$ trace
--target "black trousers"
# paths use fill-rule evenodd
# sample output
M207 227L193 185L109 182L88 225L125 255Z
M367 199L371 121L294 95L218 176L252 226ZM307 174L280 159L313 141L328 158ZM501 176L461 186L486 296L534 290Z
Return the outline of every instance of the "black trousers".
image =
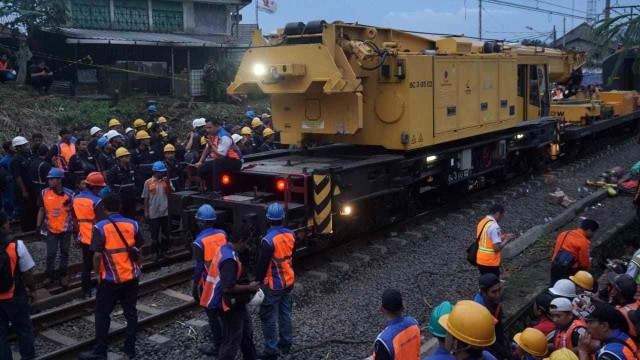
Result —
M21 231L26 232L36 230L37 214L38 210L36 204L37 196L30 194L29 200L24 200L18 190L16 194L17 199L18 198L20 210L20 219Z
M220 309L205 309L205 312L208 318L209 323L211 332L214 351L218 353L221 346L222 338L223 334L222 321L222 315Z
M50 88L53 82L53 76L41 76L43 77L39 77L31 78L31 84L35 89L39 89L43 88L46 92Z
M102 281L98 287L96 297L95 320L95 328L96 344L94 349L94 353L106 355L108 346L108 337L111 320L111 313L117 302L120 302L126 322L126 330L127 336L124 345L125 352L135 352L135 347L138 319L136 306L138 290L138 278L118 284Z
M223 313L222 318L223 336L219 354L218 360L235 360L239 348L241 350L244 360L254 360L257 358L256 351L253 341L253 332L252 321L250 315L245 307L237 309L232 309Z
M159 218L149 219L149 223L151 236L153 243L157 246L156 251L162 253L166 252L169 247L170 241L170 227L169 216ZM160 240L160 230L162 230L163 240Z
M12 354L7 340L9 333L9 325L11 324L13 331L18 336L18 348L22 359L35 359L34 337L30 317L30 311L27 297L24 293L11 299L4 300L0 300L0 359L12 359Z
M81 245L82 253L82 262L81 285L84 294L90 294L92 289L91 274L93 267L93 258L94 252L90 250L90 245L82 243Z
M498 266L491 266L477 265L480 275L486 274L487 273L491 273L495 274L499 279L500 275L500 267Z
M242 160L232 158L227 156L227 157L222 158L210 161L206 161L199 169L199 176L205 179L210 176L213 191L221 191L221 177L224 172L230 170L237 171L241 170L242 166Z
M127 218L135 220L136 218L136 213L137 199L133 198L124 198L123 196L121 206L121 215Z

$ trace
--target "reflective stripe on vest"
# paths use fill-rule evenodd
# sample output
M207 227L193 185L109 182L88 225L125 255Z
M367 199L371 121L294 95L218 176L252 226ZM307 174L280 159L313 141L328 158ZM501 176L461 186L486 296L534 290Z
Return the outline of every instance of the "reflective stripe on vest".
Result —
M557 329L554 343L555 349L565 348L572 349L574 348L574 344L572 343L572 339L573 331L577 328L581 327L586 328L587 326L583 319L574 319L568 329L566 331Z
M242 265L236 252L227 244L225 244L214 254L211 265L207 273L206 279L204 284L200 301L200 305L208 309L216 308L225 311L230 310L223 298L223 290L220 283L220 265L225 261L231 259L235 261L238 269L236 275L236 280L239 280L242 272Z
M92 233L96 215L95 212L95 206L102 200L88 191L84 190L74 198L73 207L79 226L79 241L83 244L90 245L91 241Z
M626 320L628 324L629 328L629 334L630 336L635 338L637 336L637 332L634 324L629 318L628 312L632 310L637 310L640 304L637 302L634 303L625 305L626 306L619 307L621 306L616 306L616 310L617 309L622 313Z
M58 148L58 154L56 158L57 160L57 167L64 171L64 172L68 172L71 158L76 152L75 144L71 143L67 144L66 142L60 141L56 144Z
M292 262L292 257L295 244L295 237L292 231L282 226L276 226L268 230L263 241L266 241L274 250L264 282L269 285L270 289L277 290L288 288L294 284L295 277Z
M63 188L62 196L50 188L48 188L41 191L46 218L45 220L49 232L56 234L67 232L72 230L72 218L71 213L72 209L73 193L70 189Z
M493 242L488 234L489 230L493 225L496 222L487 217L479 222L476 232L476 237L479 238L478 245L477 264L485 266L500 266L500 253L495 251Z
M141 273L139 265L130 259L128 251L113 224L108 220L103 220L96 224L95 228L105 240L104 249L102 253L102 259L100 267L103 280L113 283L122 283L139 277ZM135 236L138 231L138 225L135 221L123 217L119 215L112 215L112 219L117 225L125 240L130 247L135 245Z
M203 254L205 270L200 282L203 285L206 278L206 275L213 260L214 256L223 245L227 243L227 235L224 231L217 229L207 228L197 235L194 241L198 247L199 247L203 250Z
M419 360L421 341L420 329L416 320L411 317L401 317L388 322L386 328L377 336L376 341L382 342L387 349L391 359L398 360ZM375 351L372 359L375 359Z
M14 278L14 284L8 292L4 293L0 293L0 300L7 300L13 298L15 289L15 281L16 269L18 260L17 251L17 246L15 241L11 241L8 245L5 250L9 256L11 269L12 273L12 277Z
M217 134L213 136L212 142L217 150L219 139L220 137L224 136L228 137L231 141L231 146L227 150L226 156L235 159L242 159L243 157L239 149L235 144L230 134L222 129L220 129ZM213 151L211 151L210 156L213 160L217 158L217 154Z

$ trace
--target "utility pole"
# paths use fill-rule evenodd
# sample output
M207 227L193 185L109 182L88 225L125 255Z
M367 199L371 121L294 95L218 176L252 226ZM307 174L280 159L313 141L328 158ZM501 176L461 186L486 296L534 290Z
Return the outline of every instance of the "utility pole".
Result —
M557 37L556 28L554 24L553 29L553 44L555 48L556 45Z
M606 0L605 2L605 6L604 13L605 20L608 20L610 17L610 12L611 4L610 0Z
M566 17L563 17L563 38L562 47L565 48L566 38Z
M478 34L479 40L482 40L482 0L479 0L479 36Z
M255 5L255 11L256 25L258 29L260 29L259 26L259 12L258 1L260 0L256 0Z

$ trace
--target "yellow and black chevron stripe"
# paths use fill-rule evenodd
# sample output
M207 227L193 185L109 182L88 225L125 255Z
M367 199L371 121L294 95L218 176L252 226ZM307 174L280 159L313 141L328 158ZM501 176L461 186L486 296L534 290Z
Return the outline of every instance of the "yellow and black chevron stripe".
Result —
M313 175L314 195L314 226L316 234L330 234L332 231L332 217L331 212L332 206L331 177L328 175Z

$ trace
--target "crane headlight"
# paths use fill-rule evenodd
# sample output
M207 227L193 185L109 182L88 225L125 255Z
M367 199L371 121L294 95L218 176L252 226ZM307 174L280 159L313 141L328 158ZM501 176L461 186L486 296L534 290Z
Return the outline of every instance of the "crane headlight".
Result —
M253 68L254 75L260 77L265 76L267 73L267 68L264 64L258 63L259 64L255 64Z

